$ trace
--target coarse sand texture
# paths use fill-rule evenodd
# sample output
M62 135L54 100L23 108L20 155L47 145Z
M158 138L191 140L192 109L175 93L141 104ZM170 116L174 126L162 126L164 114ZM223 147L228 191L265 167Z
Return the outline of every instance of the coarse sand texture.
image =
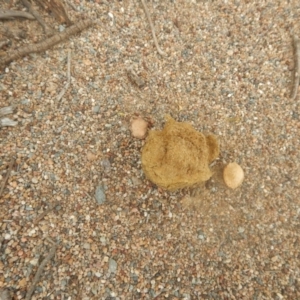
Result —
M209 165L219 154L219 145L217 139L212 135L205 136L201 133L196 131L191 125L185 122L177 122L172 118L167 115L167 120L163 131L151 130L142 151L142 166L147 178L160 187L170 190L174 190L195 185L201 182L208 180L212 175Z

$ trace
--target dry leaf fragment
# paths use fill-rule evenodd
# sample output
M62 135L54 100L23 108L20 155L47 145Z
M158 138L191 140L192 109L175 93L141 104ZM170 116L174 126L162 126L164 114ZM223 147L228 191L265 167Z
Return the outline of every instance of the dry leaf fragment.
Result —
M227 186L232 189L235 189L241 185L244 179L244 172L242 168L235 162L231 163L230 163L224 168L223 175L224 180Z

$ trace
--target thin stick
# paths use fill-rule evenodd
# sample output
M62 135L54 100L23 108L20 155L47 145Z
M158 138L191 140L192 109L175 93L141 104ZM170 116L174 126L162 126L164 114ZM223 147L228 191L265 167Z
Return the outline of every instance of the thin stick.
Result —
M92 25L98 23L91 20L84 20L79 22L67 28L62 32L58 33L43 41L36 44L32 44L16 50L12 52L7 55L2 59L0 57L0 67L1 67L9 63L18 58L23 57L27 55L32 53L36 53L44 51L61 42L69 37L74 34L78 33Z
M44 259L38 268L37 272L36 273L31 286L26 295L25 300L30 300L33 293L42 273L46 265L52 258L55 254L57 246L58 245L54 245L51 249L49 253Z
M14 19L16 17L31 19L36 19L29 13L21 11L9 10L0 10L0 19Z
M70 85L71 78L70 74L71 64L71 51L69 48L68 52L68 56L67 69L67 82L64 87L62 91L60 93L57 98L58 101L60 101L69 87Z
M86 192L84 192L89 199L94 199Z
M31 5L27 0L22 0L23 3L27 8L32 15L33 15L43 28L44 31L48 36L54 34L54 30L45 23L42 18L37 11L34 10Z
M15 158L14 155L11 159L11 160L9 164L8 170L7 171L6 176L3 182L2 181L2 185L0 191L0 199L1 197L3 192L6 184L10 175L12 169L15 162Z
M44 238L52 244L52 245L56 245L56 243L49 237Z
M295 36L293 37L294 45L294 57L295 61L294 72L294 81L293 88L291 96L292 100L294 100L296 99L299 86L300 76L300 43L299 39Z
M162 50L161 49L159 46L156 36L155 31L150 15L147 7L144 1L145 0L141 0L142 3L145 11L145 13L147 17L150 24L151 29L155 45L159 54L163 56L167 56L167 54Z
M68 26L73 24L73 23L68 16L64 6L62 2L62 0L46 0L48 1L42 0L34 0L36 1L40 4L39 5L47 11L49 11L50 10L54 15L58 23L66 23Z
M68 1L66 1L69 6L75 11L78 11L76 7L74 7L76 6L71 3L73 2L66 0Z

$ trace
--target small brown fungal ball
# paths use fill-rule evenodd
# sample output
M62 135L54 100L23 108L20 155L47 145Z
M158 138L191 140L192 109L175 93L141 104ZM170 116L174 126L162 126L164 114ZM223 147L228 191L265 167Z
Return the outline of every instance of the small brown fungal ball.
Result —
M140 139L144 139L146 137L148 126L148 122L146 122L143 118L139 117L137 117L131 121L131 131L133 136Z
M171 191L196 185L208 180L213 174L208 165L219 156L219 144L215 136L211 135L207 136L195 130L190 123L182 122L178 122L169 116L166 116L166 122L163 130L151 130L149 134L142 150L142 155L141 159L143 171L148 179L160 187Z
M224 180L227 186L232 189L235 189L241 185L244 179L244 172L243 170L237 163L233 162L234 163L230 163L224 168L223 175Z

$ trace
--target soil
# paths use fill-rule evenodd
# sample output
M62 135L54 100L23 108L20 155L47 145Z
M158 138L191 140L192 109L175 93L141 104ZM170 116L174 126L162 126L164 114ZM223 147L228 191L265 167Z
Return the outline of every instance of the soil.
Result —
M300 137L299 96L292 98L295 59L293 47L293 36L300 36L300 6L297 0L257 1L222 0L210 1L183 0L173 1L145 1L153 22L159 46L167 56L161 56L157 51L141 1L67 0L66 9L72 20L95 19L97 24L46 51L15 60L0 71L0 107L13 106L16 110L9 117L18 122L17 126L0 128L0 183L4 180L12 155L16 160L0 200L0 289L9 290L15 299L24 299L40 264L48 254L54 243L58 243L55 257L46 264L31 299L300 299L299 237L300 197ZM184 189L171 192L158 187L146 179L141 166L141 150L145 141L131 136L130 121L135 114L153 120L153 129L162 130L167 113L177 121L190 123L199 133L216 135L220 143L220 156L210 165L215 175L196 189ZM0 55L46 38L42 28L35 20L0 20L0 36L4 37L5 28L11 32L10 43L1 49ZM245 172L244 184L234 190L227 188L222 179L223 167L230 162L237 162ZM45 22L58 32L65 29L66 25L57 23L52 15L34 6L39 11ZM58 96L68 82L67 69L69 48L71 69L70 87L59 101ZM2 8L25 10L19 1L5 1Z

